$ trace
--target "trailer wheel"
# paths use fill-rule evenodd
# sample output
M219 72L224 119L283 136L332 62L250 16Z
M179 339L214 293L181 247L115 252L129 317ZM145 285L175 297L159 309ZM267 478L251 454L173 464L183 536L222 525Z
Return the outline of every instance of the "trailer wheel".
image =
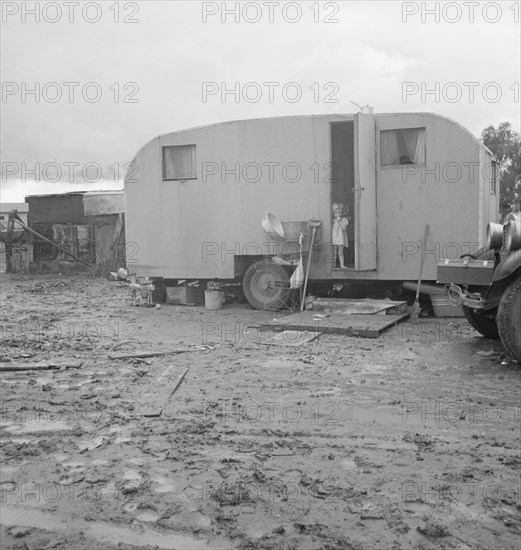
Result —
M469 324L476 330L485 337L491 339L499 339L499 334L496 320L494 317L478 313L474 310L465 306L462 306L464 314Z
M500 338L506 350L512 358L521 364L521 276L513 280L502 295L498 309L497 320Z
M249 303L256 309L276 310L284 306L288 299L290 292L290 272L285 267L273 264L265 260L257 262L249 267L244 277L243 286L245 295Z

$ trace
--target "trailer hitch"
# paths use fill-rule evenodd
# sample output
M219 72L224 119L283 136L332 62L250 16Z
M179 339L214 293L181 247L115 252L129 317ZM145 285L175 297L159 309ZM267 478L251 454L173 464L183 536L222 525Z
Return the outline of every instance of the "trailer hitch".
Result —
M474 309L485 309L485 302L479 293L470 293L466 291L459 286L452 283L447 288L447 296L449 301L452 305L457 307L462 305Z

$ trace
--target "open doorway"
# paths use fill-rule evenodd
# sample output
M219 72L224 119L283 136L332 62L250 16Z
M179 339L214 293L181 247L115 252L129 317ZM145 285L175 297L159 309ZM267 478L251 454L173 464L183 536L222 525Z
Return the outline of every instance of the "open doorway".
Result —
M355 196L354 192L355 180L354 153L354 121L331 122L331 154L332 172L331 203L343 203L346 207L349 224L347 227L347 234L348 246L344 248L344 258L345 266L349 268L354 268L355 262ZM334 267L338 269L339 263L337 258Z

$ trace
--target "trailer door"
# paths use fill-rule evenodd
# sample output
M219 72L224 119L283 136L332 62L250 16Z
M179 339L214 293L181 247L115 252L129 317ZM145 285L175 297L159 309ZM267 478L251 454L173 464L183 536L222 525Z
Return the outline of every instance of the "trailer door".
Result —
M355 270L376 270L377 264L377 245L376 238L377 232L376 221L376 121L372 115L359 113L355 115L355 138L354 142L355 162L355 183L354 187L355 201Z

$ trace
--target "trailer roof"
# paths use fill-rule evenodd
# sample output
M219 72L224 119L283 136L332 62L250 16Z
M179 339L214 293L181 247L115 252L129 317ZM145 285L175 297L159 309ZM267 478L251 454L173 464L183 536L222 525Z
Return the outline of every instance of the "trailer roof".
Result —
M202 125L176 130L158 135L148 141L138 150L134 156L133 161L139 152L151 143L164 136L172 134L221 126L248 122L261 121L290 119L301 118L329 118L340 117L353 118L357 113L330 113L332 114L290 115L286 115L274 117L260 117L248 119L240 119L236 120L219 122L210 124ZM454 124L470 135L477 143L492 155L494 154L473 134L464 126L451 118L431 112L413 112L409 113L403 112L395 112L391 113L372 113L368 116L381 117L408 115L420 115L441 118L446 120Z

